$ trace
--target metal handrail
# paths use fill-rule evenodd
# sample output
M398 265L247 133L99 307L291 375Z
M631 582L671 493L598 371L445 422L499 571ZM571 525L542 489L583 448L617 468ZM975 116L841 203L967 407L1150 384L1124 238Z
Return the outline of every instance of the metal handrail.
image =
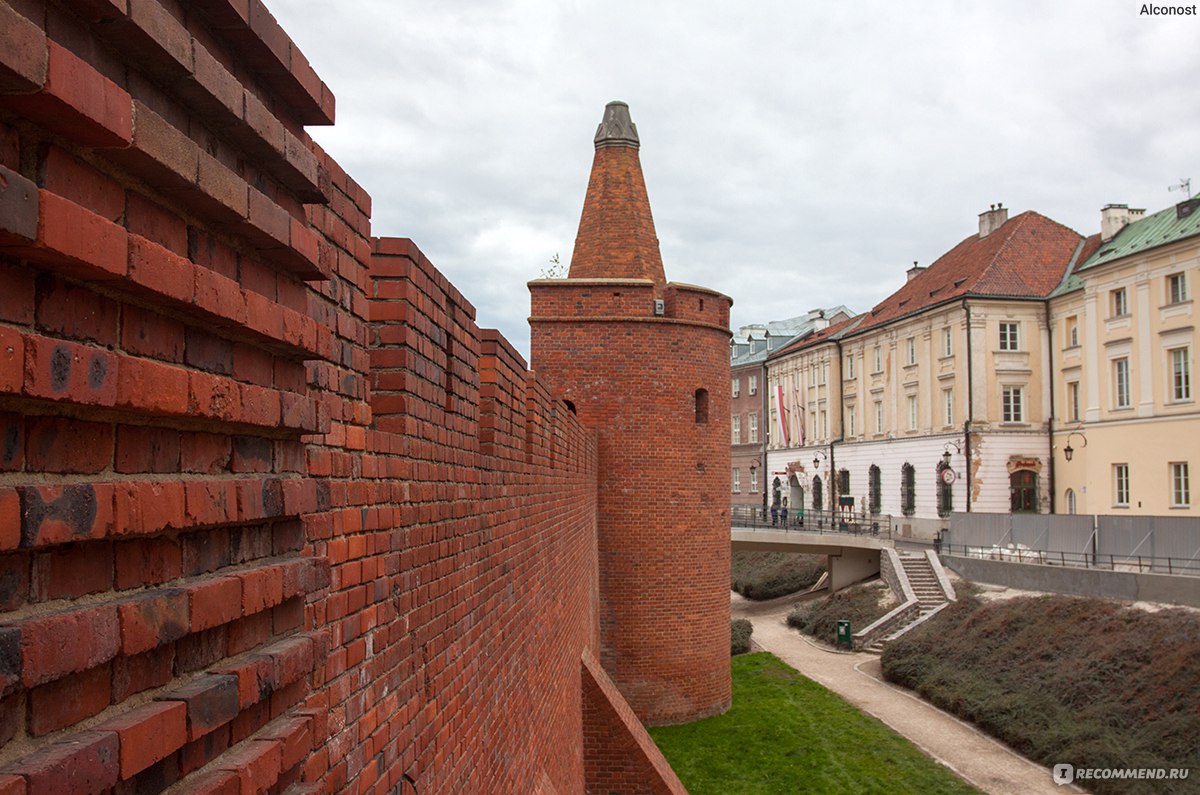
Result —
M1068 567L1133 572L1148 572L1173 575L1200 576L1200 561L1171 557L1107 554L1101 553L1039 550L1026 548L989 547L949 544L941 544L941 553L972 558Z
M771 511L754 506L736 505L731 508L731 527L754 530L769 530L787 532L828 533L842 533L891 537L891 516L886 514L869 514L855 513L848 519L835 512L805 510L801 512L789 510L785 521L782 511L777 511L773 522Z

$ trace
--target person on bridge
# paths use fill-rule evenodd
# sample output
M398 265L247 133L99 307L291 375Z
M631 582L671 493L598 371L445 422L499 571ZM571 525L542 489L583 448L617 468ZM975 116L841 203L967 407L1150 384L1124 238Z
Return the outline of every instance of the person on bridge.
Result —
M778 515L779 509L776 504L772 504L771 509L771 522L772 526L776 526L778 522Z
M788 522L788 498L784 497L782 500L781 517L783 526L786 527Z

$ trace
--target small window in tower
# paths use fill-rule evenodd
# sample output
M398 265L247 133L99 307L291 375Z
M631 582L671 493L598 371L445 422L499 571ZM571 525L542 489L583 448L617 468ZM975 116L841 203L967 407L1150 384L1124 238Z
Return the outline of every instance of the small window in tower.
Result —
M695 423L700 424L708 423L709 407L709 397L707 389L697 389L694 394L695 402Z
M573 415L577 413L576 406L572 401L568 400L563 400L566 407Z
M702 311L704 310L704 299L700 297L699 302L699 310Z

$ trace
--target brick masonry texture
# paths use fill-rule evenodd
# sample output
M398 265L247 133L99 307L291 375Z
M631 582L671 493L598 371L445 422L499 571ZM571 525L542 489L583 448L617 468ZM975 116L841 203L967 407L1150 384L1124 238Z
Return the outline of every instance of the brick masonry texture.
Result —
M603 517L598 457L614 440L587 427L497 332L477 328L473 306L409 240L371 237L371 197L309 138L303 125L333 123L334 97L260 0L21 0L0 5L0 790L13 793L188 792L257 793L678 792L678 782L597 660L649 648L651 626L634 614L629 649L601 650L602 629L626 618L601 606L600 537L638 516ZM714 293L670 286L666 295L676 325L651 326L640 355L666 355L679 343L715 349L729 310ZM701 671L690 688L670 684L669 704L705 712L720 699L719 673L704 643L727 656L727 633L705 629L682 650ZM709 554L727 567L728 547L679 539L685 564ZM707 454L698 436L680 441L689 468ZM674 397L646 388L647 403L675 412ZM655 656L639 677L669 683ZM686 502L706 488L704 476L686 488ZM714 386L712 415L721 418L721 389ZM716 618L697 588L689 599ZM630 555L647 547L630 533Z

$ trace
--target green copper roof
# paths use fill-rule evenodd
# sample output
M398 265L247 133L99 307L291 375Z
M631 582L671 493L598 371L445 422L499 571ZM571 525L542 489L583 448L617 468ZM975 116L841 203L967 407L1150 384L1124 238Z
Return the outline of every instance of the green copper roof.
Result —
M1125 226L1113 239L1104 244L1076 270L1082 271L1153 248L1200 234L1200 196L1170 207Z

